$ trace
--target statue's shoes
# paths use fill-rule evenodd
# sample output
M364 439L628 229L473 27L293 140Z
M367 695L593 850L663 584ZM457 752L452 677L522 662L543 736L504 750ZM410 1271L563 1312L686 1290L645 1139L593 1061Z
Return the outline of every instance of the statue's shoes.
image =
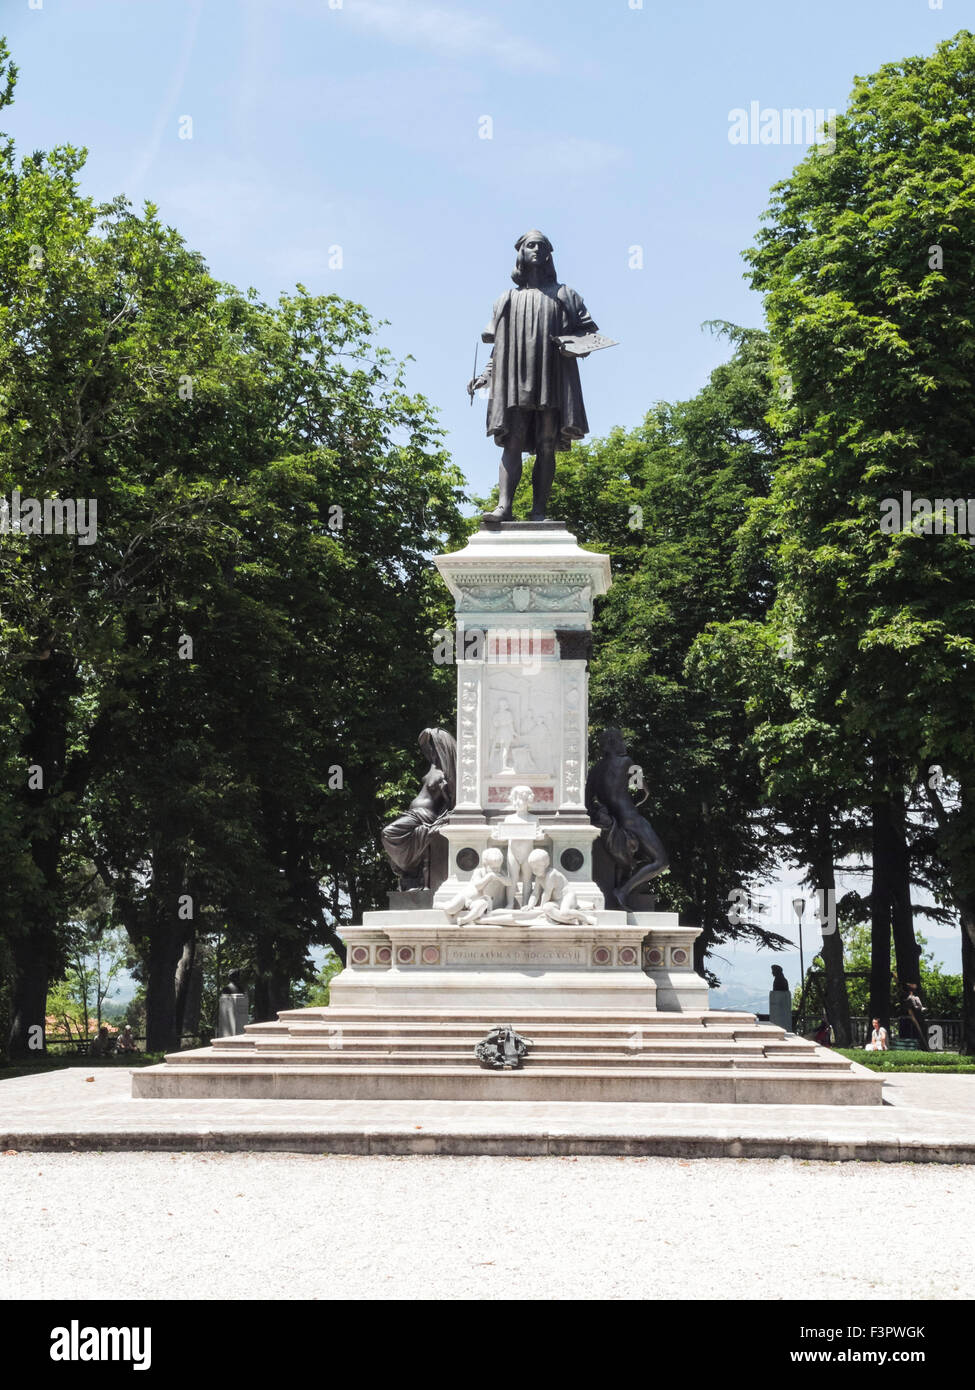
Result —
M483 513L481 521L485 524L497 524L504 521L512 521L512 511L499 507L492 511Z
M530 512L528 519L530 521L538 522L546 520L546 516L544 511L540 512L534 510Z

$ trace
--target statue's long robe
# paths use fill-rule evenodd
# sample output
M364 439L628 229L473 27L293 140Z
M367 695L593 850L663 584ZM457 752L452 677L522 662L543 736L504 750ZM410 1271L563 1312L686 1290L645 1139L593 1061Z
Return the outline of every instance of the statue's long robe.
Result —
M514 408L528 412L525 450L536 453L533 411L552 409L559 411L558 451L568 450L572 440L583 438L589 430L581 389L578 359L563 356L551 338L558 335L596 332L596 328L581 297L567 285L553 284L539 288L511 288L496 301L490 323L482 335L482 340L495 346L486 371L490 389L487 416L487 432L501 448L507 443L510 430L509 414Z

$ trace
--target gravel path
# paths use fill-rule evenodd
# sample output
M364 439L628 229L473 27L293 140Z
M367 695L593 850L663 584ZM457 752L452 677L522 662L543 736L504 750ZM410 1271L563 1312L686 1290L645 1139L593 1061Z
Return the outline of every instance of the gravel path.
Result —
M239 1153L175 1154L106 1152L69 1154L25 1153L0 1155L0 1298L101 1298L121 1280L129 1297L198 1298L509 1299L778 1298L975 1298L971 1235L975 1225L975 1167L718 1159L617 1158L353 1157ZM884 1250L885 1274L870 1274L875 1250Z

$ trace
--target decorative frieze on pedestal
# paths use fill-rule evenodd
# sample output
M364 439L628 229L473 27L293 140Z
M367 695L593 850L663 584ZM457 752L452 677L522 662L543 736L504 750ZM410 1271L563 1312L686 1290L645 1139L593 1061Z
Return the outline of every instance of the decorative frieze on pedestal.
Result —
M363 926L345 929L349 964L330 986L335 1005L377 1007L411 1006L436 999L445 1008L496 1006L502 1013L508 1006L622 1008L698 1013L708 1010L706 982L693 971L693 943L700 929L679 926L677 914L598 911L596 926L565 926L548 923L515 926L484 923L459 927L445 924L443 914L435 909L406 913L366 912Z
M656 981L643 970L641 951L647 927L630 923L622 912L599 912L596 926L570 926L545 922L516 926L488 923L463 926L445 925L443 915L435 910L409 913L366 913L364 926L345 929L349 964L331 983L330 998L337 1007L409 1008L435 1001L443 1009L496 1007L500 1016L509 1008L578 1008L655 1010Z
M634 912L628 914L628 919L646 930L642 951L643 968L655 983L657 1008L664 1011L703 1012L709 1008L707 983L694 969L694 942L700 934L700 927L681 927L676 914Z

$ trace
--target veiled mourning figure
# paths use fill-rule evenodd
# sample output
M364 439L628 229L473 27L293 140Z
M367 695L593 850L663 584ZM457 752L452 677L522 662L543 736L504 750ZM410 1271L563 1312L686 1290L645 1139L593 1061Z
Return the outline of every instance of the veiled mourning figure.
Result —
M382 830L382 840L385 851L399 876L400 889L404 891L429 887L429 853L431 840L442 822L455 805L456 787L456 744L451 734L442 729L427 728L419 736L419 748L430 765L417 795L406 812Z
M591 821L601 829L600 842L615 868L612 884L599 884L606 896L626 911L632 893L669 867L669 857L654 829L639 813L630 796L629 781L633 764L620 731L612 728L604 731L600 737L601 758L594 764L587 779L585 800Z

